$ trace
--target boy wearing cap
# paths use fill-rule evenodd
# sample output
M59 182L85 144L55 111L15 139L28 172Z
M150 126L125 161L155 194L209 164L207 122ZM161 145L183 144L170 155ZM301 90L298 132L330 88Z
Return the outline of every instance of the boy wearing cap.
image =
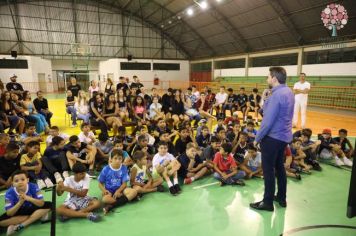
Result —
M197 135L196 138L196 143L197 143L199 147L206 148L209 144L210 140L210 136L209 129L207 126L201 126L201 134Z
M11 82L7 83L6 86L7 91L9 91L18 95L21 100L22 97L22 93L23 95L24 90L21 84L16 82L17 78L17 75L14 74L14 75L10 77Z
M322 134L318 137L321 142L320 144L319 151L319 157L323 159L334 159L337 166L341 166L345 165L348 166L352 166L352 161L347 158L341 149L340 145L338 145L336 141L331 137L331 130L327 128L323 130Z
M224 120L224 124L227 126L231 124L241 123L240 122L238 115L238 112L236 111L232 113L232 116L228 117Z

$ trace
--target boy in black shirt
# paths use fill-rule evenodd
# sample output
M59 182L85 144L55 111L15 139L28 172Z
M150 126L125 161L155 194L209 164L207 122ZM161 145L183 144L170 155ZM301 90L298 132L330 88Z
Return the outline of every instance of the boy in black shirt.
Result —
M240 88L240 93L237 95L236 96L235 104L237 105L237 111L240 110L243 114L243 120L246 121L246 114L248 98L246 94L245 93L245 88L243 87Z
M261 97L258 93L258 89L256 88L254 88L253 91L253 93L249 95L247 105L246 116L250 111L254 111L255 113L255 122L258 123L258 116L260 108Z
M94 173L95 157L97 152L96 148L83 142L80 142L78 136L74 135L69 138L69 142L66 146L65 148L66 152L66 156L70 167L72 170L74 163L79 162L89 166L89 169L88 174L93 177Z
M337 137L333 138L334 141L340 145L342 151L343 151L347 158L351 158L352 154L353 154L354 150L353 146L350 141L347 137L347 135L348 131L345 129L341 129L337 132L339 133L339 137Z
M210 139L209 128L206 126L202 126L201 130L201 134L197 136L196 137L196 141L199 147L205 148L209 145L210 141Z
M223 114L226 114L226 110L229 110L232 117L233 112L235 109L234 103L236 100L236 96L233 92L233 89L232 88L228 88L228 96L225 103L223 107L223 112L224 110Z
M207 168L205 163L203 163L197 154L197 146L193 143L188 143L186 148L186 152L178 157L178 161L179 161L181 165L179 170L178 171L178 175L179 177L184 179L184 184L191 184L193 181L198 179L210 173L208 168Z
M4 156L0 157L0 188L7 188L11 187L12 183L11 176L15 171L20 170L20 163L19 146L14 142L10 142L6 147L6 152Z
M179 138L176 140L175 147L177 154L179 155L184 153L186 149L186 145L191 142L195 142L195 139L193 139L191 134L187 128L188 127L182 126L181 126L179 130Z
M126 82L124 77L120 76L119 78L119 82L116 87L116 91L119 91L121 89L123 90L125 95L128 95L128 92L129 88Z
M334 159L337 166L344 166L342 165L352 166L352 161L349 160L345 155L336 141L332 139L331 134L331 130L329 129L324 129L322 134L318 137L321 142L320 144L319 151L319 157L323 159Z

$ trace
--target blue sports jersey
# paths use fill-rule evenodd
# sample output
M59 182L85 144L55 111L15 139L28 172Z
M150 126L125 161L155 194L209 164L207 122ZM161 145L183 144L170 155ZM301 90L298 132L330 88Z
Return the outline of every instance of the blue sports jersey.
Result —
M14 207L19 201L19 195L15 188L14 187L10 187L12 188L8 189L5 195L5 209L6 211ZM43 196L40 190L36 184L32 183L28 183L26 194L26 195L31 197L35 199L43 199ZM19 208L25 208L33 206L33 205L31 202L25 201L21 207Z
M99 182L105 185L105 188L113 194L114 194L117 189L124 183L128 181L129 181L128 168L124 165L120 165L122 166L118 169L114 169L109 165L108 165L104 167L99 176Z

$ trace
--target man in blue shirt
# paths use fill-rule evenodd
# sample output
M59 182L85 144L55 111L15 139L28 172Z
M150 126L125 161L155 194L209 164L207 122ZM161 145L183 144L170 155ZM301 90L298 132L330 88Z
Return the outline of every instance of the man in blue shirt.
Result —
M280 67L272 67L269 69L270 73L267 80L268 85L272 85L272 94L265 102L263 108L263 118L260 129L257 133L254 144L260 143L262 156L262 165L264 177L264 182L265 188L264 197L262 201L250 204L250 207L259 210L274 211L273 200L277 201L281 207L286 207L286 175L284 165L284 158L283 156L286 145L292 141L292 122L294 107L294 96L290 88L285 84L287 76L284 68ZM278 189L277 195L275 197L275 177L277 177Z

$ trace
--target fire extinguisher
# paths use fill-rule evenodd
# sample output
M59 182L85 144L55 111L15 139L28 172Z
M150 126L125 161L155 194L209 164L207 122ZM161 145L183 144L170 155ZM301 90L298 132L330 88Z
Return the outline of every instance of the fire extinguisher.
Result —
M157 77L155 77L153 81L153 83L155 86L159 85L159 78Z

